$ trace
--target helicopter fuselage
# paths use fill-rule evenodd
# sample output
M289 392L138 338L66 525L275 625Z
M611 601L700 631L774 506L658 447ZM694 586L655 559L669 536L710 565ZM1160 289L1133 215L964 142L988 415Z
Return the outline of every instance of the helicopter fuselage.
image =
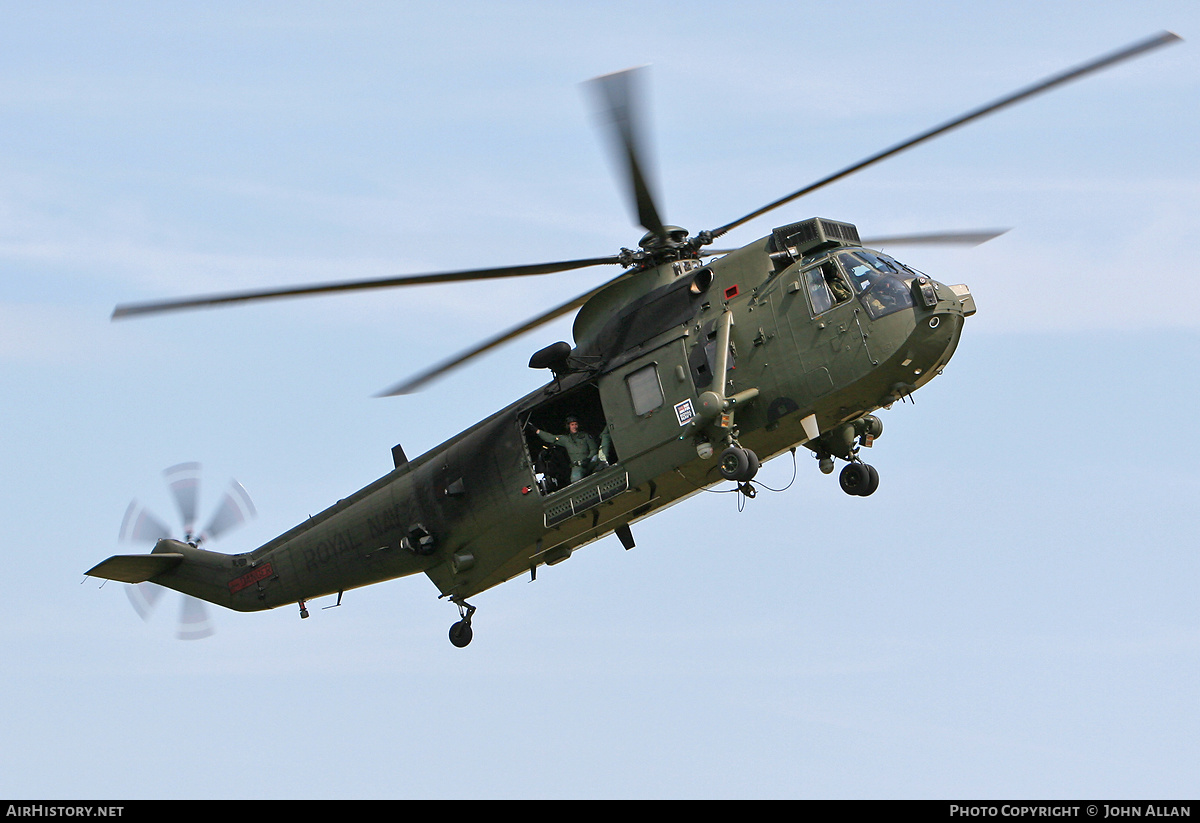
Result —
M726 479L713 455L731 447L749 450L761 461L804 445L831 467L833 457L855 462L869 413L904 398L938 374L954 352L965 317L975 311L967 288L946 286L852 241L818 237L805 248L786 233L807 224L793 225L706 264L697 259L672 260L634 272L597 295L580 312L575 325L576 347L552 382L410 462L397 449L395 470L252 552L223 556L171 540L160 541L153 552L183 556L181 562L152 581L239 611L270 609L328 595L421 571L457 603L498 584L569 558L574 550L614 532L632 546L630 524ZM607 462L595 461L586 477L572 484L551 467L550 454L533 431L563 431L569 415L607 449Z
M839 483L847 494L866 496L878 489L879 475L858 454L883 432L874 411L905 398L940 373L955 351L965 318L976 311L967 287L945 285L863 244L854 225L816 218L776 228L770 235L733 251L704 251L713 241L775 209L975 120L1181 39L1163 32L1020 89L904 140L726 223L695 234L665 223L652 191L640 138L637 69L592 80L637 223L647 232L636 250L622 248L618 255L252 290L116 306L112 318L337 292L551 274L596 266L621 265L625 273L479 344L393 387L383 395L407 394L498 346L575 310L574 347L560 341L535 353L529 365L552 371L551 382L411 462L393 448L394 471L252 552L223 556L177 540L159 539L152 554L111 556L86 574L131 583L151 581L235 610L255 611L298 602L303 618L312 599L423 571L460 610L449 639L460 648L472 640L470 597L514 577L563 561L581 546L615 532L627 549L633 545L632 523L722 481L735 481L738 493L751 498L760 462L804 445L827 475L843 459ZM898 236L887 242L985 242L1002 231Z

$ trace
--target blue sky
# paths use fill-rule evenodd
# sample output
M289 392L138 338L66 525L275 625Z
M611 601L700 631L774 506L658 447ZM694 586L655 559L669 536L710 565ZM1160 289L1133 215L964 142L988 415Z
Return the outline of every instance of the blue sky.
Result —
M1192 433L1200 323L1191 303L1191 250L1199 244L1200 14L1193 3L753 3L609 3L591 8L523 2L428 8L403 4L7 4L0 36L0 374L5 435L0 440L0 529L9 583L1 605L0 795L35 797L1193 797L1200 760L1200 618L1196 606L1197 447ZM133 497L170 519L161 470L188 459L205 464L204 511L233 476L251 492L260 517L215 548L251 549L388 471L395 442L416 456L540 384L528 354L570 333L565 319L406 399L370 398L413 371L594 285L596 273L280 303L111 324L114 304L201 292L610 254L638 239L579 82L645 63L661 205L669 220L694 230L713 227L969 108L1165 28L1186 41L948 135L743 227L727 239L743 243L812 214L855 222L864 235L990 227L1013 230L978 249L897 249L897 256L946 282L970 284L979 307L946 374L882 417L886 430L869 457L883 479L871 499L848 498L802 454L795 484L738 510L732 495L702 494L636 527L632 552L609 537L539 575L478 596L474 644L457 651L445 639L455 613L423 576L350 592L339 609L212 615L218 634L195 644L173 639L173 595L143 624L118 586L83 579L82 571L114 552L122 514ZM764 483L786 485L790 459L765 465Z

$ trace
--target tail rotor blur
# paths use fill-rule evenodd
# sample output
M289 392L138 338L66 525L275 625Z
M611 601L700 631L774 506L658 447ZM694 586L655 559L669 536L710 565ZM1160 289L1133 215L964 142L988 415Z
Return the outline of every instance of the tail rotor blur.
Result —
M199 509L200 463L188 462L169 467L162 473L177 510L182 527L182 541L196 546L224 535L242 525L257 514L252 502L243 486L235 480L231 480L207 526L198 534L194 531ZM119 541L126 543L156 544L160 539L174 538L173 530L160 518L135 499L128 506L120 528ZM176 635L179 639L194 640L206 638L215 633L205 602L190 596L182 595ZM127 586L126 593L134 609L143 620L149 621L166 588L147 582Z

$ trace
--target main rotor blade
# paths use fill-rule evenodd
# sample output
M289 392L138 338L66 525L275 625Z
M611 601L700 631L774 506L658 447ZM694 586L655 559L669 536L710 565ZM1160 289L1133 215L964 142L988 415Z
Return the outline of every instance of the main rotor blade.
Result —
M115 320L133 316L288 297L437 283L457 282L548 274L601 265L620 264L618 256L610 256L539 264L455 271L353 281L345 281L304 286L228 293L152 302L125 304L115 307L111 319Z
M994 229L954 232L928 233L861 239L862 246L880 248L886 245L980 245L1006 233L1012 229ZM722 256L738 250L734 248L710 248L705 247L698 250L702 257Z
M588 82L596 94L603 109L601 116L605 118L618 166L623 166L627 175L628 185L639 225L666 240L666 232L649 185L643 160L646 156L639 126L641 120L638 81L644 69L636 68L598 77Z
M761 215L865 168L974 120L1089 74L1182 39L1172 32L1163 32L1150 38L1047 78L917 135L858 162L710 232L714 239Z
M408 394L418 391L433 380L504 343L570 312L580 307L589 299L614 281L609 281L552 309L452 357L374 396L387 397Z
M985 230L915 234L868 238L861 241L863 246L881 248L885 245L962 245L975 246L980 245L1007 233L1011 229Z

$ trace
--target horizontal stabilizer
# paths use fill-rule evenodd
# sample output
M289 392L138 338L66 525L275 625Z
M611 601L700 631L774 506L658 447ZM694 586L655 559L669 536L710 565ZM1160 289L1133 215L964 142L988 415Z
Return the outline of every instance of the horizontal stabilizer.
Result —
M84 573L90 576L133 584L144 582L179 565L185 559L183 554L171 552L131 555L119 555L111 557Z

